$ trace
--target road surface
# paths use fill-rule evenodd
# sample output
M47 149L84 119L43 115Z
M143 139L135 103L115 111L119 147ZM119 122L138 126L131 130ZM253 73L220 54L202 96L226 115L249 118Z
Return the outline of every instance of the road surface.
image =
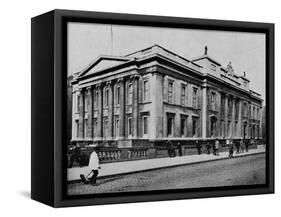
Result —
M223 160L202 163L190 165L179 166L170 168L166 168L143 172L103 179L97 180L98 186L85 185L81 183L74 183L68 184L68 194L71 195L105 193L119 192L136 191L162 190L167 189L195 188L202 187L227 186L257 184L265 184L265 154L258 154L249 156Z

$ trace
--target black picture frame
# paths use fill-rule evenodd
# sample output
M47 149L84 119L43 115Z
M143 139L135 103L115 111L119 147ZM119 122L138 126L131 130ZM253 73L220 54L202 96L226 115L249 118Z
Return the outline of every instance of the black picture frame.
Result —
M32 174L31 181L31 198L54 207L61 207L136 202L215 197L260 194L274 193L274 23L263 23L217 20L186 18L140 15L64 10L54 10L31 19L31 34L32 84L31 88L32 96L32 103L31 107L32 119L31 170ZM66 138L66 109L66 56L67 52L66 25L69 21L92 23L102 23L183 28L264 33L266 34L266 118L267 136L266 157L266 185L242 186L173 190L142 192L131 192L93 195L77 196L67 196L65 192L66 172L66 160L63 154L65 151L64 138Z

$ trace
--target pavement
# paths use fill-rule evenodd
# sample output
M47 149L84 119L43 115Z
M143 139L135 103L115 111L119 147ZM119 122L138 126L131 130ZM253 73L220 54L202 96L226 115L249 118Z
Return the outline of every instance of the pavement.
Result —
M120 162L108 163L100 164L101 170L100 168L98 178L103 178L107 177L132 173L163 168L192 164L211 161L226 159L228 158L228 152L221 152L218 157L212 154L208 155L207 154L195 155L179 156L171 158L159 158L139 160L126 161ZM67 181L75 181L80 180L80 174L85 174L86 176L89 172L91 170L87 167L80 167L68 168L67 177ZM262 145L255 149L251 149L247 152L236 154L234 154L234 157L240 157L257 154L265 153L265 149Z

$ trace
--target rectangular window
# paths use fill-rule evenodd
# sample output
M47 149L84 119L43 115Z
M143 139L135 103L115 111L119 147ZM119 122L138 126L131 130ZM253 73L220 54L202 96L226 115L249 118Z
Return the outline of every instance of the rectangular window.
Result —
M217 93L213 92L211 94L211 108L212 110L216 110L216 94Z
M186 136L186 119L187 118L183 117L181 119L181 136Z
M257 120L259 120L259 108L257 108Z
M225 121L221 120L221 124L220 128L221 126L220 134L223 138L224 136L224 122Z
M95 91L95 105L96 103L95 108L98 108L99 104L99 91Z
M76 112L80 112L80 97L81 97L79 93L77 96L76 108Z
M192 135L193 137L197 137L197 126L198 128L197 123L197 119L194 118L192 121Z
M173 103L173 82L169 82L168 85L168 101L169 103Z
M132 84L129 84L128 87L128 95L127 93L128 97L128 105L131 105L132 103L133 88Z
M105 106L107 107L109 104L109 91L108 87L105 91Z
M147 101L149 96L149 93L148 80L145 80L143 83L143 101Z
M197 88L193 88L193 107L196 108L197 108L197 100L198 96L196 95L198 95L198 91Z
M116 101L116 105L119 105L120 103L120 88L118 85L116 88L116 94L114 95L116 95L115 99Z
M132 118L129 117L128 120L128 136L131 136L132 134Z
M186 96L186 86L184 85L182 85L181 92L181 103L184 107L185 106Z
M76 136L78 139L79 135L79 120L77 120L75 121L76 125Z
M148 134L148 118L149 117L145 116L143 118L143 134L146 135Z
M167 136L173 136L173 133L174 129L173 131L174 125L174 119L173 115L167 115Z

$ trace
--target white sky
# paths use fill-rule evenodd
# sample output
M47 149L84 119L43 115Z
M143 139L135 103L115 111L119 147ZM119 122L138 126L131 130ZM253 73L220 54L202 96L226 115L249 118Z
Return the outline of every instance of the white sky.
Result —
M173 52L182 56L188 59L204 54L204 46L208 45L208 55L212 57L225 66L231 61L235 73L242 75L244 70L247 76L250 80L250 88L262 94L262 98L265 99L265 34L257 33L248 33L220 31L198 30L171 28L118 25L102 24L72 23L68 23L68 75L82 70L92 61L100 55L118 55L122 56L127 54L150 46L154 44L158 44ZM112 38L111 35L111 28L112 30Z

